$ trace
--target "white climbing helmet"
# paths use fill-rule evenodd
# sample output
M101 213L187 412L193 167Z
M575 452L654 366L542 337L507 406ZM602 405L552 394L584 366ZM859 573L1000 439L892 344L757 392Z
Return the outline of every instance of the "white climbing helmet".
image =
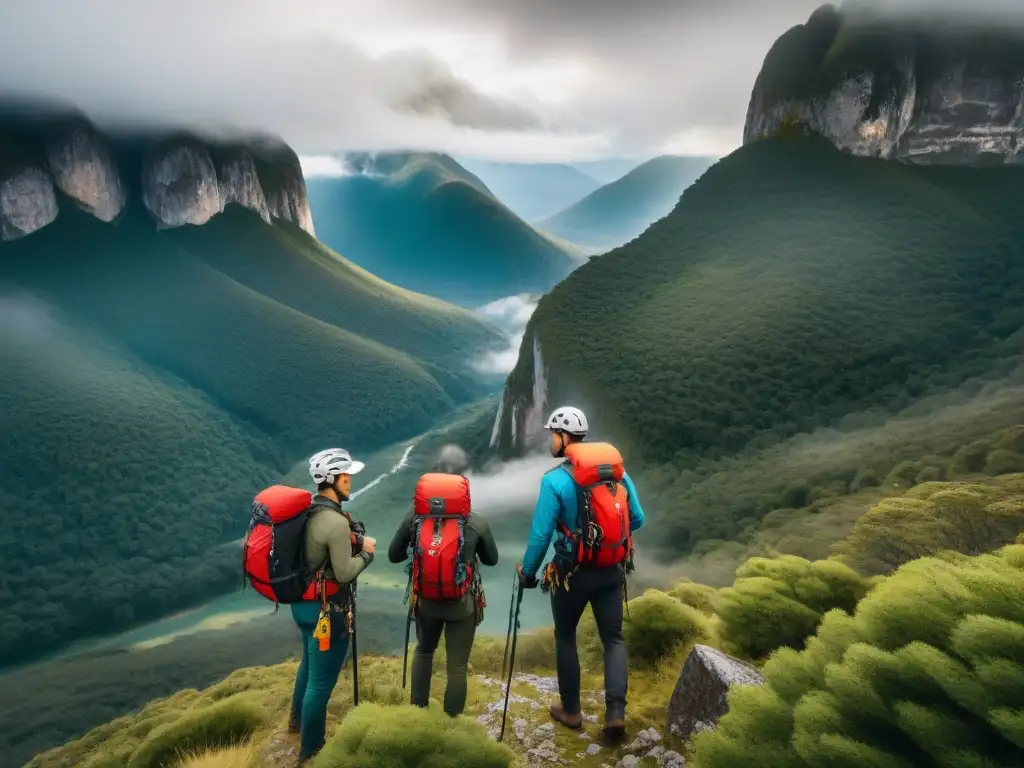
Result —
M585 436L588 430L588 423L585 414L577 408L565 406L554 410L545 425L545 429L563 431L576 436Z
M325 482L332 483L342 474L354 475L362 471L365 466L362 462L354 461L346 450L338 448L332 448L314 454L309 461L309 472L312 478L318 485Z

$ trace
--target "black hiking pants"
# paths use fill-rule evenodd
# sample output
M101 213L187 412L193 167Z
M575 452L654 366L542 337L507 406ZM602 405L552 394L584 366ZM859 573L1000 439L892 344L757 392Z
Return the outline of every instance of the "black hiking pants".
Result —
M580 667L577 646L577 627L587 604L591 605L603 647L606 717L624 718L628 680L626 650L622 634L624 572L619 566L600 569L579 569L571 577L568 591L563 588L552 589L551 597L556 647L556 662L560 696L564 711L571 714L580 713Z
M413 658L411 680L411 704L423 707L428 705L431 685L433 657L443 632L445 639L447 682L444 697L444 711L451 716L457 716L464 711L467 697L468 677L468 665L477 626L475 615L471 613L466 617L459 620L449 620L420 616L416 619L417 643Z

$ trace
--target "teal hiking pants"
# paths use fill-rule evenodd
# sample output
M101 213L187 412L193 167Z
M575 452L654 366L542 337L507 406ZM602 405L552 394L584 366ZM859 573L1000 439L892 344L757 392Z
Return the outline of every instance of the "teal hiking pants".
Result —
M329 650L323 652L319 648L319 642L313 636L319 614L319 602L305 602L291 605L293 618L301 632L303 644L302 657L296 678L291 707L291 718L301 724L299 759L305 759L314 755L324 747L328 701L335 686L348 651L349 639L343 614L332 614L332 637Z

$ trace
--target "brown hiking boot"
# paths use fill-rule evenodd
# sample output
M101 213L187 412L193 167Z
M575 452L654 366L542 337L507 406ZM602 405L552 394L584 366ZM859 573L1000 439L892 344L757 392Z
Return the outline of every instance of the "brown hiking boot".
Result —
M554 720L571 729L578 729L582 726L583 720L582 713L578 712L574 714L566 712L561 706L556 705L552 705L549 710L550 715Z
M623 717L611 716L606 715L603 731L606 737L613 741L620 741L625 735L625 721Z

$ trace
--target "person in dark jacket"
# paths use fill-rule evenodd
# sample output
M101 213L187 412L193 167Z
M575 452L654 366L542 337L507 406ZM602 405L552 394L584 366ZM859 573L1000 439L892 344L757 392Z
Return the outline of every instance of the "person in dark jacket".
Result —
M467 696L468 664L477 626L482 617L479 601L480 581L461 598L451 601L418 599L414 613L417 641L411 672L411 704L424 707L429 703L433 657L443 632L445 638L447 661L447 681L444 699L444 712L453 717L463 713ZM470 512L465 525L463 552L467 561L471 558L487 566L496 566L499 557L497 547L487 522L477 512ZM398 563L408 560L415 520L411 509L396 532L388 550L389 562ZM469 464L465 454L454 445L443 449L431 472L462 475Z

